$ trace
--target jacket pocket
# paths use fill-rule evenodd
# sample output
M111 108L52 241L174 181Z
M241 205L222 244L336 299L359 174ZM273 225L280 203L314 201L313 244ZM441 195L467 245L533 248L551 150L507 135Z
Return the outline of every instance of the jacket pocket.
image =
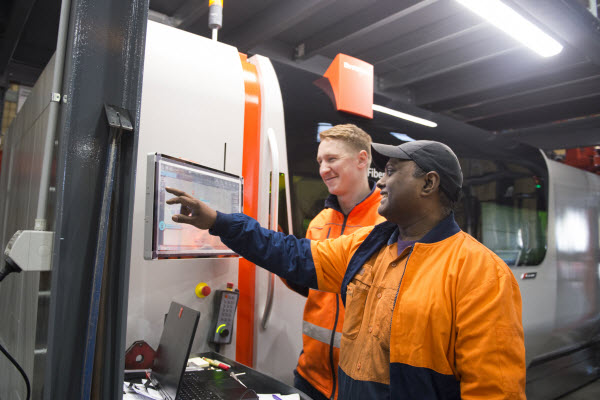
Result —
M343 337L350 339L354 339L357 337L361 327L364 314L366 301L370 286L360 281L352 281L347 287L345 313L343 331Z
M390 289L378 288L377 290L378 294L381 293L381 297L377 303L371 322L373 329L373 335L380 340L382 348L389 350L390 346L391 325L392 319L394 299L396 295L395 289Z

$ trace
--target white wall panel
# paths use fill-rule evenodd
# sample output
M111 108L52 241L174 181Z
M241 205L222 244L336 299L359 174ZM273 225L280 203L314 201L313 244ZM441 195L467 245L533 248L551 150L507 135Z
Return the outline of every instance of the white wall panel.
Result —
M27 100L13 121L4 140L3 158L0 183L0 245L3 252L12 235L18 230L33 229L36 215L40 190L48 190L40 187L43 155L43 146L47 132L48 111L51 83L54 67L53 56L40 76ZM40 272L29 272L9 275L0 286L0 341L23 367L31 381L33 396L39 395L42 389L44 365L35 365L36 334L39 340L37 350L44 351L47 333L45 324L41 327L42 331L37 333L39 319L47 320L47 315L38 316L38 299L40 283ZM16 398L17 393L22 394L24 386L20 375L5 357L0 356L0 374L2 381L0 388L0 398ZM53 225L53 220L49 219L49 226ZM4 259L0 258L0 263L4 265Z

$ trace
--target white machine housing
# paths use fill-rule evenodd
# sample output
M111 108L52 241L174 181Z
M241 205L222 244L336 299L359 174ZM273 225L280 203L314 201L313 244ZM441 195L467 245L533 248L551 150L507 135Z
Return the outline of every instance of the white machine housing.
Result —
M197 284L206 283L213 290L224 289L229 281L238 285L238 258L201 258L144 260L144 218L146 203L147 153L162 153L237 175L242 175L245 91L240 56L234 47L149 21L147 32L140 124L132 237L130 286L128 308L127 345L142 339L156 349L169 303L175 301L200 311L201 317L192 352L209 351L209 332L213 309L213 296L198 298L194 290ZM259 322L264 312L268 282L272 277L257 267L254 358L254 367L287 383L293 383L292 372L301 349L301 326L303 298L285 288L279 279L273 279L275 295L270 318L264 330ZM278 193L278 187L271 187L271 175L285 174L288 211L290 202L283 109L277 78L269 60L256 55L248 61L256 65L261 84L261 140L260 163L258 220L264 227L270 227L269 210L278 208L276 198L270 198L269 192ZM221 347L221 354L236 359L235 325L232 343ZM290 323L291 310L298 316Z

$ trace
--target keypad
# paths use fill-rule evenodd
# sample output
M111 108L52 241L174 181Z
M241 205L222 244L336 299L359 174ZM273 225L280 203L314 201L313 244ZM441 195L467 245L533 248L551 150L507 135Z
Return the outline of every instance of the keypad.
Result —
M184 374L182 382L177 398L177 400L221 400L221 397L212 391L210 388L206 387L206 382L198 380L197 375L193 374Z

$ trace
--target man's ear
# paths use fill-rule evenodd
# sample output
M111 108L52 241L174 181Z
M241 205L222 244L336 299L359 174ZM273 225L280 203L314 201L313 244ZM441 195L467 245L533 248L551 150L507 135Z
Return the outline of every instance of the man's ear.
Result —
M439 187L440 183L440 178L439 174L435 171L431 171L424 175L424 184L422 190L422 194L426 196L430 196L431 194L436 192Z
M358 154L357 158L358 160L358 166L362 168L366 167L367 169L369 166L369 158L368 154L365 150L361 150Z

